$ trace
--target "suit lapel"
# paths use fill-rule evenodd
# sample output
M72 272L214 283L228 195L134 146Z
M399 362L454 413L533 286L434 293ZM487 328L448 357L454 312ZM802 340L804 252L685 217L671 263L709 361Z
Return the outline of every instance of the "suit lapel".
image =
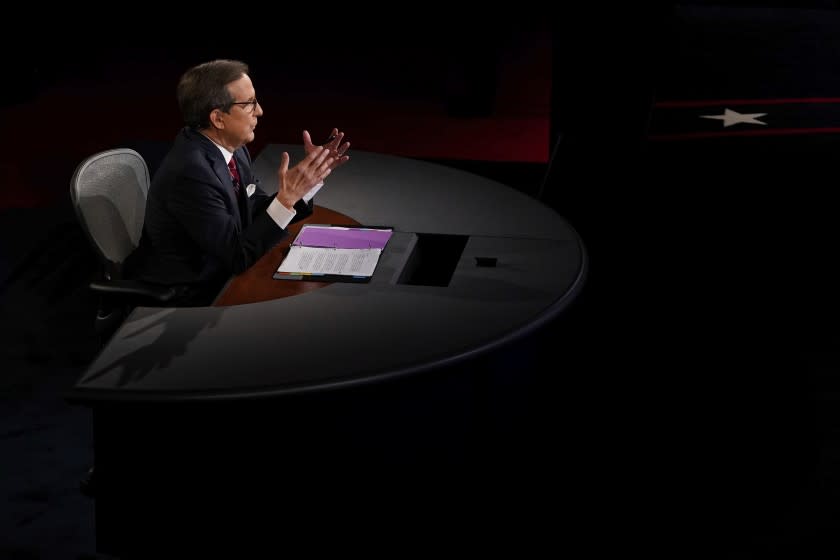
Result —
M219 179L223 187L223 190L229 202L229 206L237 210L238 212L240 228L244 226L239 203L236 199L235 191L229 169L222 159L216 158L211 158L212 166L214 172ZM237 159L237 164L240 162Z
M241 154L242 150L237 150L234 155L240 175L241 186L240 195L243 199L241 204L237 201L232 179L229 168L221 157L221 153L215 145L201 133L188 129L184 129L187 138L198 140L202 146L206 156L214 173L219 180L228 202L229 207L236 209L239 220L240 230L247 228L250 223L250 202L247 198L246 187L252 179L250 165Z
M240 149L233 156L236 160L237 166L240 176L241 187L240 191L241 203L239 206L240 212L240 217L243 228L247 228L250 224L251 220L251 210L250 206L251 202L247 194L247 185L251 183L251 172L249 163L244 158L239 155Z

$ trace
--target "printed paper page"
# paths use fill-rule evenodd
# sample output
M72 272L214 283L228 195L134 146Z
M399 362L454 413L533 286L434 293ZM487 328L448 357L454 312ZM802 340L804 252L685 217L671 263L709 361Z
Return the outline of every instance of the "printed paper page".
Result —
M294 245L276 272L291 274L333 274L349 276L372 276L381 253L381 249L340 249L313 247Z

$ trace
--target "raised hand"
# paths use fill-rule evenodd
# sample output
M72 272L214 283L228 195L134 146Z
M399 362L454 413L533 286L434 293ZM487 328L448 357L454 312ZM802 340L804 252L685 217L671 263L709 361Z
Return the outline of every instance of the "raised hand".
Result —
M287 152L282 153L280 166L278 170L279 187L276 197L281 203L289 209L318 183L323 181L331 172L335 165L335 158L330 155L330 150L320 146L314 146L312 150L307 153L303 160L293 167L289 169L289 156Z
M327 140L320 147L330 150L330 154L334 159L331 170L347 162L350 158L346 153L350 147L350 142L342 142L346 133L340 132L337 128L333 128L331 133ZM308 131L303 130L303 141L305 153L308 155L318 146L314 144Z

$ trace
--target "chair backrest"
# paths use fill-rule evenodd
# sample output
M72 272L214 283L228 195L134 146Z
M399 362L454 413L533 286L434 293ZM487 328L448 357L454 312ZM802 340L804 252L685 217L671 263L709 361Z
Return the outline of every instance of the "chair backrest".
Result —
M103 151L90 156L81 162L76 169L71 180L71 198L80 223L101 255L108 276L119 276L122 263L138 246L144 222L146 199L150 182L148 167L142 156L132 149L121 148Z

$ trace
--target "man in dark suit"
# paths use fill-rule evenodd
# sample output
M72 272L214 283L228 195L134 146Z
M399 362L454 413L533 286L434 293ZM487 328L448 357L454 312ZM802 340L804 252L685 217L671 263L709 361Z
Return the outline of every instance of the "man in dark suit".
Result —
M177 84L177 99L185 124L153 178L148 195L141 244L126 267L133 277L163 285L179 286L183 291L175 305L209 305L230 276L244 271L286 235L288 225L310 215L313 207L313 197L331 171L348 160L349 142L342 142L344 134L336 129L324 146L314 146L307 131L303 133L305 158L290 169L288 153L283 153L279 171L279 189L273 196L264 194L255 184L247 144L254 139L254 130L263 111L258 101L245 63L231 60L213 60L188 69Z

